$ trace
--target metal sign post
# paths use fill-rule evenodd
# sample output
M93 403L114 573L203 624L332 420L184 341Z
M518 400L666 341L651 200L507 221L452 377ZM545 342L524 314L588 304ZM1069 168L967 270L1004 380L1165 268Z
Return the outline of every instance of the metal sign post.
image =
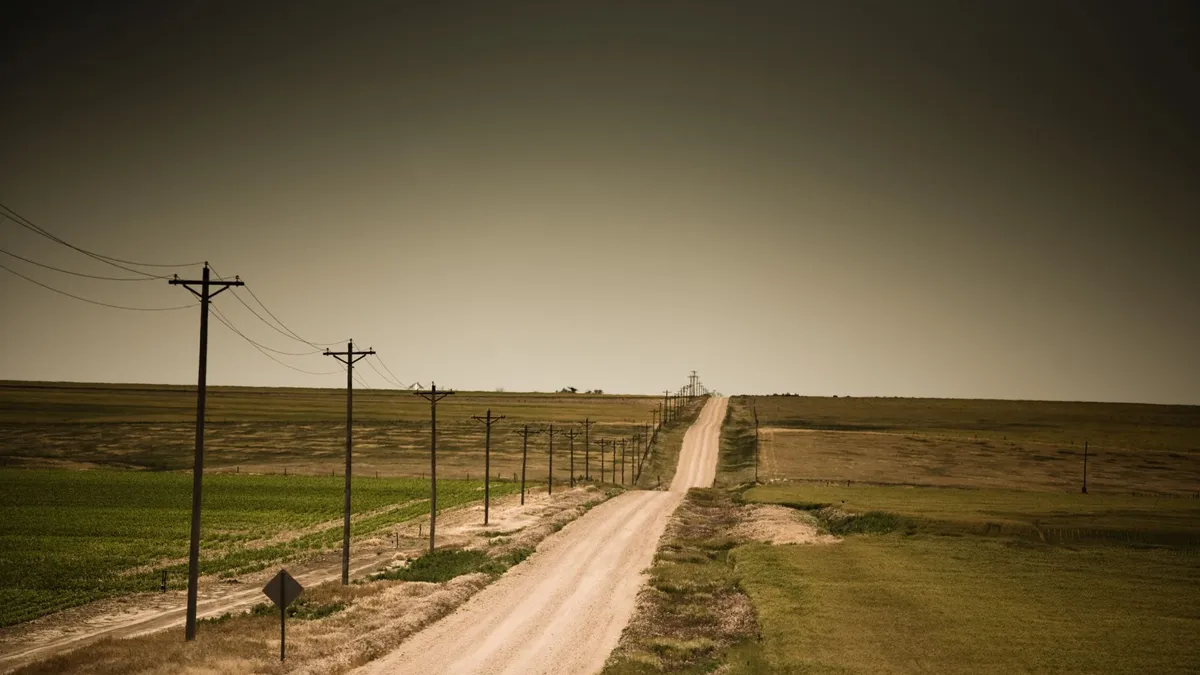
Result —
M286 648L286 608L300 596L304 588L282 568L279 573L264 586L263 592L274 604L280 608L281 623L280 656L281 661L285 660Z

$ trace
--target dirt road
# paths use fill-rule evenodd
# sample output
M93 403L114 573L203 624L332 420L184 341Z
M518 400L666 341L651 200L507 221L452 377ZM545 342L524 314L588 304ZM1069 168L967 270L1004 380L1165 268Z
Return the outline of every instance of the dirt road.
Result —
M710 398L695 424L686 432L677 470L669 492L631 491L600 505L543 542L534 555L478 594L459 609L413 637L393 652L355 672L361 675L420 673L465 674L591 674L600 670L633 613L635 599L667 521L689 487L712 485L715 474L719 435L728 402L726 398Z

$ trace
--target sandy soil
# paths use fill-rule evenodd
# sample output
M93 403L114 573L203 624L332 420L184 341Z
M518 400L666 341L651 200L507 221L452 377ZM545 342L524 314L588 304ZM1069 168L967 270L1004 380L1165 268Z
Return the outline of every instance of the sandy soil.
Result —
M821 533L811 516L798 512L794 509L779 505L764 505L748 505L742 510L740 523L731 532L736 538L773 544L825 544L840 541L839 537Z
M636 596L668 519L690 487L711 485L715 476L719 435L728 399L711 398L693 426L686 432L676 475L669 492L631 491L604 503L545 540L534 555L478 594L450 615L418 633L388 655L355 672L364 675L400 673L477 673L481 674L592 673L600 670L634 611Z
M103 638L122 638L168 629L183 631L186 597L183 590L112 598L0 630L0 673L30 662L71 650ZM486 546L488 532L523 529L520 536L513 537L516 546L531 530L527 526L577 502L592 498L594 490L577 489L554 494L553 505L544 493L527 494L525 506L518 506L519 494L493 500L491 525L482 527L482 504L472 505L439 514L438 545ZM397 526L398 542L390 531L352 542L351 576L357 578L423 552L428 546L427 516ZM205 618L243 610L265 601L260 589L278 570L273 567L226 581L202 577L199 592L198 618ZM340 549L284 565L306 588L340 578Z

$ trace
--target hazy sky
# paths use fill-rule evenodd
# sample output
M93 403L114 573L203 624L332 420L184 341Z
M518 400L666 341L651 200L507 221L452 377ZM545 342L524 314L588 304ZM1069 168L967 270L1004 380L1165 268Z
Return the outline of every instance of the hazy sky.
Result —
M209 260L221 275L240 275L274 314L310 341L351 338L376 349L399 378L460 388L550 390L567 386L647 393L683 384L689 370L722 392L1074 399L1200 404L1200 11L1195 3L993 2L889 2L746 2L346 3L288 2L6 3L0 14L0 201L69 242L106 255L151 264ZM199 311L135 312L98 307L51 293L0 269L0 378L194 383ZM214 320L210 336L210 384L341 386L345 375L306 375L277 365ZM0 264L62 290L109 303L151 308L187 304L191 294L164 281L122 282L74 278L0 255ZM0 248L41 262L95 275L129 276L4 221L0 221ZM227 292L214 302L246 335L277 350L308 350L264 326ZM278 356L298 369L337 371L333 358ZM385 383L364 367L368 384Z

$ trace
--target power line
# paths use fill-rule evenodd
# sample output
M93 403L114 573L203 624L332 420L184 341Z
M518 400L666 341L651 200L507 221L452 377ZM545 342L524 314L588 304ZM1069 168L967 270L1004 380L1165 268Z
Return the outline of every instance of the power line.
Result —
M232 290L233 296L249 311L259 320L276 332L289 339L301 342L313 348L319 352L321 348L339 344L335 343L315 343L305 339L290 329L281 321L262 303L248 286L243 285L256 301L282 328L278 327L267 320L237 294L236 290ZM215 274L215 267L210 266Z
M369 359L365 361L376 373L378 375L387 383L393 386L395 386L403 390L405 387L397 382L392 381L375 367L375 366Z
M170 278L171 275L165 275L154 277L112 277L86 274L64 269L38 262L0 248L0 252L11 257L18 259L30 264L62 273L85 278L110 281L146 281Z
M190 308L196 306L197 303L186 305L170 307L154 308L132 307L119 305L93 300L66 292L48 285L26 276L1 264L0 269L3 269L25 280L62 295L78 300L92 304L111 308L132 311L170 311Z
M243 286L268 315L275 319L280 328L268 321L238 295L235 289L230 289L233 296L252 314L267 326L284 336L302 343L314 348L314 351L301 353L287 352L271 348L254 341L237 329L213 306L213 311L217 313L219 320L266 356L277 363L298 372L313 375L326 375L337 374L338 371L327 371L321 372L311 371L293 366L274 357L269 352L291 356L304 356L321 353L320 347L338 343L314 343L304 339L289 328L272 313L258 298L248 286ZM353 374L355 381L365 389L374 389L357 374ZM215 267L209 266L220 277Z
M387 365L380 357L377 356L375 357L384 368L392 377L395 380L396 384L402 388L408 388L412 385L406 386L401 383L399 378L394 375L394 374Z
M375 388L367 384L361 376L361 375L355 372L351 374L360 387L371 390Z
M320 350L304 352L289 352L276 349L258 342L250 338L233 326L231 321L220 312L214 305L211 309L218 317L218 319L225 323L229 328L252 344L262 349L278 354L288 356L307 356L320 353Z
M250 293L253 298L267 314L273 318L281 327L297 339L308 344L314 348L321 347L327 347L346 342L347 340L325 343L316 343L305 339L290 329L270 311L260 299L256 296L251 288L247 286L245 289Z
M76 246L60 238L34 223L3 203L0 203L0 215L35 233L78 252L115 267L153 279L161 277L128 267L123 265L131 265L143 267L178 268L203 264L203 261L183 264L164 264L135 262L101 254Z
M331 371L321 372L305 370L291 365L277 358L269 353L266 349L247 337L237 329L214 308L212 308L219 321L225 325L233 332L241 337L257 350L265 356L278 364L295 371L306 374L320 376L336 374L339 371Z

